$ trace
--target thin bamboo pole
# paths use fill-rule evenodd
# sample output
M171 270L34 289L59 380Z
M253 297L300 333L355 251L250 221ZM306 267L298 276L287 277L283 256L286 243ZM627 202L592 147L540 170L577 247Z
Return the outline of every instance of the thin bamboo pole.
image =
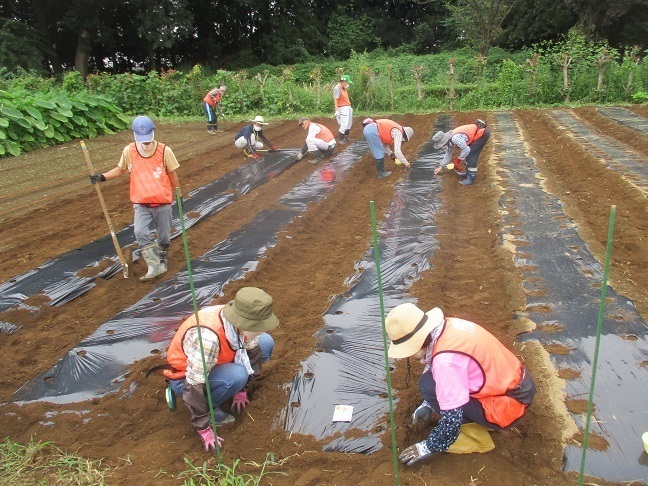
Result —
M384 303L381 276L380 263L380 258L376 222L374 202L370 200L370 209L372 225L372 229L374 242L374 250L380 308L382 327L383 346L384 352L386 372L386 380L387 384L390 416L392 451L392 456L394 472L394 484L398 486L400 483L398 467L398 460L397 447L395 433L395 424L392 392L387 338L385 323Z
M209 407L211 424L214 435L216 439L215 444L215 451L219 466L221 463L220 449L218 441L218 436L213 405L211 397L211 393L208 375L209 371L207 368L205 357L198 311L198 307L195 295L195 291L192 274L191 263L188 244L184 222L184 218L182 204L182 196L179 188L176 188L176 196L181 227L183 243L184 247L192 301L193 305L196 322L204 375L207 399Z
M611 207L605 260L599 311L595 347L592 368L592 373L589 394L585 429L583 441L583 449L578 485L582 486L589 438L589 429L592 411L593 397L597 369L600 340L604 315L607 284L613 238L613 234L616 210L616 206L612 205Z

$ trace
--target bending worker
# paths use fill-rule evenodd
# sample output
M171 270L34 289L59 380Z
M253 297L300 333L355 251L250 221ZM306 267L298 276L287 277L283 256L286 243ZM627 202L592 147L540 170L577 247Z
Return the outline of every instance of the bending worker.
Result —
M260 159L257 151L262 149L264 145L258 140L260 139L271 147L270 152L276 152L276 147L270 143L263 133L262 128L268 125L264 120L263 116L256 116L254 120L251 120L252 125L247 125L241 128L235 137L235 145L237 148L244 149L246 156L256 159Z
M375 159L376 168L378 172L378 177L383 178L391 175L391 171L386 171L384 165L384 158L386 153L392 160L397 159L409 169L410 165L401 150L402 143L410 140L414 132L411 127L403 127L394 121L387 119L382 119L374 120L370 118L366 118L363 122L363 133L369 145L369 147ZM392 152L390 145L394 147Z
M274 329L280 322L273 312L273 298L257 287L244 287L237 292L234 299L225 305L210 306L198 311L201 338L205 361L210 369L208 375L210 392L216 425L224 425L235 421L233 416L221 410L220 405L233 398L231 410L240 413L250 402L246 388L249 378L261 376L261 363L270 359L274 346L274 339L265 332ZM206 394L205 377L195 313L183 322L171 341L167 353L168 368L163 371L174 393L181 396L191 415L192 425L196 428L206 450L215 449L217 439L220 447L221 439L215 437L210 422L210 412Z
M218 88L215 88L209 91L205 96L202 103L207 119L207 129L210 134L223 131L218 126L218 114L215 110L220 110L220 105L227 86L223 85Z
M353 120L353 108L352 108L348 92L348 88L352 83L349 75L342 75L339 82L334 86L333 91L334 108L335 110L334 114L339 126L338 139L341 146L346 142L350 142L349 135Z
M317 154L315 157L309 160L312 164L316 164L324 159L332 156L336 143L335 139L331 131L325 126L311 121L307 118L303 117L299 119L298 125L308 132L306 137L305 144L301 151L297 156L297 161L301 160L309 154Z
M167 271L168 250L170 245L170 236L172 216L172 204L175 190L180 184L176 171L179 164L171 148L154 140L154 125L151 119L145 116L137 116L132 125L135 141L124 148L118 165L104 174L96 173L90 176L92 184L116 178L128 171L130 175L130 197L134 210L134 233L143 257L147 264L147 273L139 279L143 281L149 281ZM151 237L151 224L157 235L157 242Z
M479 325L462 319L445 317L439 307L425 313L412 303L405 303L394 308L386 318L386 331L391 341L387 356L394 358L417 357L426 365L419 382L419 389L423 397L423 402L415 411L412 418L414 423L420 420L427 423L433 410L441 415L438 425L432 429L427 439L406 448L399 457L402 462L410 465L439 453L447 451L459 436L462 422L474 422L488 429L504 430L517 424L535 395L535 384L519 359L496 338Z
M433 172L438 175L445 167L455 171L459 176L466 179L459 184L466 185L473 185L476 176L478 160L482 150L491 135L485 121L478 119L475 123L461 126L445 133L440 131L435 134L432 139L436 149L443 148L446 152L440 166ZM450 160L452 156L452 151L454 146L458 147L461 151L458 158L456 158L451 167ZM460 170L462 161L465 161L466 167L465 173Z

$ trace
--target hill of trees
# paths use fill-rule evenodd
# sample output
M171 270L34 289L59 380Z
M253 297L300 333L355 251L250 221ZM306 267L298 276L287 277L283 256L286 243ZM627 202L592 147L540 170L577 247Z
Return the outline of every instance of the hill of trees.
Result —
M431 54L467 46L486 58L491 47L517 50L545 41L557 40L576 27L589 41L606 44L620 50L629 46L639 46L639 52L648 45L648 0L459 0L448 2L421 0L284 0L278 1L256 0L129 0L9 0L0 3L0 73L6 75L21 69L56 75L74 69L84 77L93 72L121 73L157 71L170 68L187 70L196 64L219 69L235 70L262 64L276 65L347 59L352 52L362 53L380 49L412 54Z

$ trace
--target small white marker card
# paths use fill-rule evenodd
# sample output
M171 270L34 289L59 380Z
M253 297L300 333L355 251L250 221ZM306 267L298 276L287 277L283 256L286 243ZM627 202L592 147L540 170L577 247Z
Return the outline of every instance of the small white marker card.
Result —
M333 415L332 422L351 422L352 418L353 410L353 406L347 405L336 405L334 411Z

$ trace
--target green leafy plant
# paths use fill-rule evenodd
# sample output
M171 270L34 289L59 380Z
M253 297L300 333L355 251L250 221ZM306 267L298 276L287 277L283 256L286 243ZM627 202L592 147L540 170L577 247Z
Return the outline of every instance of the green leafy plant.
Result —
M183 479L183 485L192 486L198 485L215 486L239 486L258 485L265 476L272 474L287 476L287 473L280 471L268 471L268 467L274 467L282 465L276 462L272 453L267 453L266 458L262 464L251 462L246 463L247 466L251 466L261 470L255 475L248 473L239 473L237 469L240 463L240 459L236 459L233 463L231 467L223 464L211 466L207 462L203 462L202 466L196 466L187 458L183 459L189 468L178 474L179 478Z

